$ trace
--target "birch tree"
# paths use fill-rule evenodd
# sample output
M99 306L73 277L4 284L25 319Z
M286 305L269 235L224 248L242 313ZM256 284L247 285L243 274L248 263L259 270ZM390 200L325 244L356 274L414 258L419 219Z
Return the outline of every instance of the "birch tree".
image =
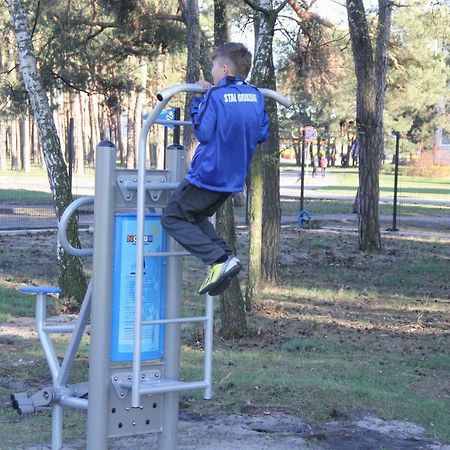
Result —
M33 114L38 126L51 191L57 216L59 219L72 199L69 179L54 121L46 94L43 89L42 84L37 67L35 53L26 12L21 0L7 0L8 7L16 37L20 66L20 70L24 84L28 94ZM59 284L65 296L75 298L78 302L83 299L86 287L86 281L84 277L80 260L69 255L59 245L58 250L60 271ZM78 228L76 219L72 219L68 227L68 237L72 246L79 247Z
M391 0L378 0L378 20L375 49L372 43L363 0L346 0L348 18L356 76L356 121L360 155L359 175L358 208L358 226L359 246L361 250L373 251L381 249L380 223L379 216L379 175L381 158L384 152L384 138L383 115L386 84L388 49L391 26L392 4Z

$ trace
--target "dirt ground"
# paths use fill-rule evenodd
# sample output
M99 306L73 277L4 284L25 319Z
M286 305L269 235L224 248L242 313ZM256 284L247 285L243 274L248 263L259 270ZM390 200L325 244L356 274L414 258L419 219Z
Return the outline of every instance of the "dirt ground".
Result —
M424 429L412 423L397 420L385 421L375 416L369 411L356 411L346 414L337 412L331 421L319 424L306 423L301 418L282 411L269 409L263 413L203 416L181 411L179 424L178 445L179 450L282 450L305 449L323 450L327 449L340 450L424 449L441 450L450 450L450 446L426 436ZM7 236L0 236L0 248L9 255L0 275L5 283L12 287L25 284L43 284L56 277L56 252L52 254L43 250L48 240L54 239L53 232L38 233L22 248L12 250L18 241ZM5 323L0 323L0 351L10 351L14 348L15 342L24 338L37 338L33 318L17 318ZM155 435L141 437L123 438L111 440L110 449L150 450L158 448ZM84 440L82 438L69 442L63 449L78 450L85 448ZM51 446L32 446L25 450L48 450ZM26 385L10 387L15 391L26 389ZM58 316L57 321L69 320L71 316ZM261 338L273 339L276 333L268 334ZM336 255L328 255L333 261L336 265ZM0 382L3 386L6 380L0 375ZM23 241L32 235L26 235L19 238ZM35 264L37 258L41 263ZM0 442L0 449L4 448Z
M299 418L285 413L268 411L263 415L194 416L185 414L180 414L178 437L178 449L183 450L304 450L398 450L402 449L415 450L450 450L450 445L445 445L434 439L424 436L424 430L418 426L404 421L384 421L366 412L356 412L346 417L317 426L312 426L304 422ZM110 441L110 450L158 450L156 435L131 438L122 438ZM64 450L81 450L85 448L85 441L80 439L64 445ZM25 450L49 450L51 446L32 446Z

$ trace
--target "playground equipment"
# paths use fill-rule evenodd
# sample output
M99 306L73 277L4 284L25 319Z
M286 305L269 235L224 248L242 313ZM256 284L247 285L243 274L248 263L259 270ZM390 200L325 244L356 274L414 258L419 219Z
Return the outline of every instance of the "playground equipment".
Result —
M167 202L169 191L174 190L185 174L185 148L176 142L166 148L167 169L147 169L146 151L148 130L155 124L189 125L190 121L158 120L158 116L173 96L182 92L203 93L205 89L192 83L172 86L158 94L159 102L144 122L139 138L137 171L116 169L116 148L109 140L98 143L96 155L95 196L76 199L65 211L58 228L60 243L72 255L82 257L93 255L93 273L76 324L68 326L49 326L46 322L47 296L60 290L52 287L24 287L21 291L36 294L36 319L38 334L52 377L52 383L30 396L26 393L11 394L12 405L22 414L32 413L47 407L52 407L52 450L62 449L63 407L87 410L87 428L86 449L91 450L107 449L107 438L158 432L158 449L171 450L176 448L178 416L178 397L180 392L195 389L203 390L203 397L210 400L212 392L213 301L209 295L205 295L205 315L196 317L181 317L182 256L189 256L173 239L167 237L160 224L160 214ZM180 381L180 357L181 323L204 322L204 361L203 380ZM67 228L70 218L80 207L94 202L94 230L93 249L76 249L67 240ZM90 317L89 376L87 383L68 384L70 372ZM72 336L60 364L51 337L52 333L68 333ZM289 108L290 101L273 90L261 89L263 93Z

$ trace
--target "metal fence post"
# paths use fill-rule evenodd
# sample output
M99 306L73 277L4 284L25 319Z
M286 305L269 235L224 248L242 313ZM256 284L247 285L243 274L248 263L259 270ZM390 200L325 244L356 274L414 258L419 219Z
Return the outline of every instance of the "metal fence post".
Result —
M177 446L177 433L179 404L179 392L171 392L163 394L162 409L163 407L162 431L159 435L159 450L174 450ZM181 293L182 271L182 258L168 258L166 290L166 319L176 318L181 316ZM180 324L174 323L170 324L166 324L165 335L164 356L165 354L164 375L165 379L179 379L180 365L180 343L181 337ZM170 182L181 181L185 173L185 149L182 145L172 144L167 149L167 164L170 171ZM180 245L170 237L168 244L168 252L176 252L181 250Z
M106 450L107 446L108 420L108 415L105 410L108 404L110 352L112 281L113 243L114 235L114 178L116 162L116 147L110 141L102 141L96 147L96 164L94 218L93 292L91 315L91 329L89 363L89 397L87 419L87 435L86 446L87 450Z
M400 132L395 132L396 143L395 152L395 163L394 186L393 210L393 220L392 227L391 231L398 231L397 224L397 217L398 211L397 207L398 201L398 183L399 163L399 159L400 137Z

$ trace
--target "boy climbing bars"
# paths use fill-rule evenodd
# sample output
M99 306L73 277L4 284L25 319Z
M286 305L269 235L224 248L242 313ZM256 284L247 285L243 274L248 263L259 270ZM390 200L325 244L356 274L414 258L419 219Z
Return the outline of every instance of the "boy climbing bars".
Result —
M197 82L207 90L203 96L193 97L191 116L195 135L199 142L186 177L172 195L164 211L161 222L166 231L189 252L211 266L208 275L199 289L199 294L217 295L227 289L232 279L241 269L241 262L233 254L225 240L219 236L208 218L213 215L232 193L242 191L255 149L257 144L266 141L269 136L269 118L264 109L264 98L258 89L245 81L250 70L252 58L251 54L243 44L231 42L214 49L211 73L214 85L204 81Z

